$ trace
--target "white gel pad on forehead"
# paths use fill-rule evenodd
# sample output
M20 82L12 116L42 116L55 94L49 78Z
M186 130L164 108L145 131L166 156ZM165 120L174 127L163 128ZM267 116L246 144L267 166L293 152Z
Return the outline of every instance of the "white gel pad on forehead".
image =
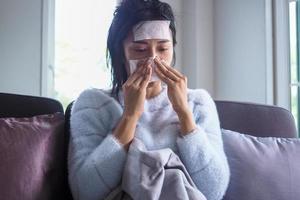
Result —
M130 72L131 75L135 70L136 72L137 67L139 62L146 62L144 61L149 60L150 63L152 68L152 74L150 80L150 82L155 81L161 80L157 77L157 76L154 70L156 66L156 64L154 62L154 57L149 57L151 58L148 58L140 60L129 60Z
M148 39L162 39L171 41L171 34L169 26L170 26L170 21L164 20L155 20L151 21L143 21L134 26L133 29L134 41L138 41Z

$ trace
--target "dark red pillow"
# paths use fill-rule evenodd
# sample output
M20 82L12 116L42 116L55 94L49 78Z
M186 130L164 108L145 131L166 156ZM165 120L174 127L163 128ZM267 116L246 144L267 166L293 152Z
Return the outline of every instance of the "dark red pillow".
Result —
M62 192L63 185L64 139L64 117L63 113L54 113L56 114L41 115L30 118L0 118L0 195L1 199L14 200L38 200L57 199Z

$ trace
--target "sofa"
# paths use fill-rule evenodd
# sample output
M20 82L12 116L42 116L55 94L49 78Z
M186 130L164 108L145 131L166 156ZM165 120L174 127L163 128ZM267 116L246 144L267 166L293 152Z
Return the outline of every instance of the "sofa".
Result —
M49 98L14 94L0 93L0 199L6 200L19 199L72 199L68 184L67 159L69 132L69 120L73 102L71 101L65 112L59 101ZM275 199L300 200L299 190L300 186L300 141L293 117L289 111L280 107L251 103L215 100L220 120L224 142L224 149L228 158L231 174L229 186L224 197L225 200L232 200L236 199L245 200Z

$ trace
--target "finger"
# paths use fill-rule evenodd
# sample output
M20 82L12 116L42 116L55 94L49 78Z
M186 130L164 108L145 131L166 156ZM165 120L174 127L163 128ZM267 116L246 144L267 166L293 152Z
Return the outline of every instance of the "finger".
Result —
M145 72L141 74L133 83L134 85L139 86L140 86L140 84L145 78L146 73L147 75L147 69L145 68L143 72Z
M140 83L143 82L141 81L145 79L145 77L149 72L149 68L151 68L151 63L147 62L148 63L143 63L148 65L142 67L144 68L142 75L141 73L140 77L135 80L133 84L137 86L140 86ZM151 77L151 74L150 75Z
M148 71L148 68L151 68L151 63L146 63L147 65L142 67L144 68L143 73L144 74L141 74L140 78L139 78L133 83L138 86L139 86L141 82L145 77L148 73L149 69Z
M137 63L137 66L140 67L145 67L149 64L149 60L145 59L146 60L142 60Z
M143 75L139 76L133 83L133 85L137 86L138 88L140 84L143 80L144 78L144 76Z
M171 71L177 76L181 78L184 78L184 75L179 72L174 68L167 65L167 63L163 60L161 60L161 63L167 68Z
M137 70L133 72L129 78L127 79L126 84L131 85L132 83L133 85L135 81L139 79L139 77L143 75L147 71L146 69L147 65L151 65L152 64L148 61L150 60L142 60L137 63Z
M144 73L145 70L146 69L141 67L139 68L134 72L130 75L126 82L126 84L131 85L133 83Z
M151 67L147 67L147 72L144 77L143 81L141 83L141 88L144 89L146 88L150 80L152 73L152 68Z
M174 84L174 81L168 77L164 74L163 75L162 71L157 68L155 68L155 71L159 78L168 85Z
M170 78L170 79L174 81L177 81L181 78L179 77L171 71L158 60L156 60L156 65L157 65L159 70L166 76Z

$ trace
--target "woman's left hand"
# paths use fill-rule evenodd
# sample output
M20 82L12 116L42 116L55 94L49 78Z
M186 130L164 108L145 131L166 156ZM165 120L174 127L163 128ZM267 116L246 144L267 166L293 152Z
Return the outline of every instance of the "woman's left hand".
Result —
M182 133L186 133L189 132L195 128L195 124L192 112L190 110L188 105L187 94L187 77L183 75L175 69L167 65L163 60L158 60L160 59L156 57L154 60L157 66L155 69L155 71L157 75L161 80L167 84L168 88L168 96L171 103L175 112L176 112L180 120Z
M188 108L187 93L187 77L183 75L179 72L173 68L169 66L162 60L160 60L157 56L154 60L156 64L155 72L160 79L167 84L168 88L168 96L173 108L176 113L180 113L187 112Z

